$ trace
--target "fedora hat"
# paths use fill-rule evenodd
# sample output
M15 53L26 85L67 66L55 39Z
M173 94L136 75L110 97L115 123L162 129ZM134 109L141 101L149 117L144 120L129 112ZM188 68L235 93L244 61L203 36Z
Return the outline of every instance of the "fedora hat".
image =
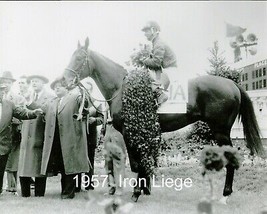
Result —
M56 83L61 83L62 85L63 77L57 77L50 85L51 89L53 89L54 90Z
M4 80L4 79L13 81L14 83L16 81L13 77L12 73L9 71L4 71L2 74L1 72L0 79Z
M41 75L32 75L28 77L27 80L30 81L35 78L37 78L43 80L45 84L49 82L49 80L45 77Z

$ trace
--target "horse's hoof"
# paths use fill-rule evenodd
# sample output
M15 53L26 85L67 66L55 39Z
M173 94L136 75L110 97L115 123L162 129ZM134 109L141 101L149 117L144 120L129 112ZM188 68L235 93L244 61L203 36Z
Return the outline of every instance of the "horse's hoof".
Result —
M141 194L139 193L133 193L132 197L131 198L131 199L133 202L137 202L139 197Z
M146 187L143 189L144 195L151 195L151 190L149 188Z
M219 201L219 203L226 205L227 205L227 203L229 196L223 196Z

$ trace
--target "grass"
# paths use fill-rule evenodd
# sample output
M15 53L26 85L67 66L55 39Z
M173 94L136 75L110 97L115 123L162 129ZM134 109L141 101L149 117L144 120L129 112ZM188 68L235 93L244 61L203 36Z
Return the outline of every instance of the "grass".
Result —
M164 178L183 178L190 177L193 182L192 188L184 188L180 191L167 187L159 188L153 187L151 196L140 196L139 200L134 206L130 212L132 214L166 213L173 214L171 213L193 214L197 213L197 205L200 199L207 194L208 186L203 184L203 180L201 176L201 168L199 164L184 164L177 167L160 168L157 173L159 175L164 174ZM54 177L48 179L46 194L44 198L24 198L6 194L6 193L0 197L0 213L16 214L23 213L68 213L72 214L81 213L100 214L104 213L103 207L96 202L101 201L108 197L103 195L107 191L107 187L99 187L93 191L78 193L73 200L60 200L60 176ZM234 192L230 198L228 205L224 205L214 202L213 207L214 214L256 214L267 209L267 174L266 165L260 165L258 166L246 166L242 167L236 172L234 184ZM214 194L216 198L220 198L222 193L225 176L225 172L223 171L214 175ZM131 202L130 198L132 190L128 185L122 198L124 202ZM98 175L104 174L103 168L96 169ZM131 176L128 168L126 175Z

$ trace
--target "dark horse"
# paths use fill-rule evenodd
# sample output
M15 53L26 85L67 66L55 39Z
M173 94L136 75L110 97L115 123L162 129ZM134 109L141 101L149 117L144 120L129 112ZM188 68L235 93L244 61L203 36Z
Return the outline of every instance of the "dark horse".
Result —
M219 146L228 145L232 146L230 135L230 131L237 116L239 116L243 124L244 135L247 142L247 146L253 154L256 153L260 155L264 155L264 150L260 139L258 126L254 112L252 103L247 93L239 86L232 81L225 78L207 75L195 78L189 81L188 92L189 90L189 98L187 108L187 113L181 114L160 114L159 117L162 132L170 132L181 128L199 120L207 122ZM73 54L69 64L64 73L64 77L67 83L73 82L88 76L92 77L110 106L110 111L114 126L117 130L124 134L124 125L121 117L122 103L122 92L123 78L127 75L127 71L121 66L107 58L91 50L88 50L89 43L89 39L87 38L83 47L78 42L78 48ZM230 165L227 166L226 178L223 195L228 197L232 192L232 187L234 175L234 168ZM133 196L137 200L141 192L140 188L135 188ZM135 160L130 149L128 150L130 162ZM132 171L140 174L139 168L132 168ZM128 144L127 139L125 140L128 149Z

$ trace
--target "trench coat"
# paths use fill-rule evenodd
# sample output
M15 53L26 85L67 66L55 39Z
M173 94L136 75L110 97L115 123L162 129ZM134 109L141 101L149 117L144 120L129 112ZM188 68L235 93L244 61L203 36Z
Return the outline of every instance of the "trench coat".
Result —
M46 111L46 120L45 133L43 155L42 159L41 174L45 175L48 173L47 169L55 134L56 124L56 120L58 121L60 142L62 153L65 174L75 174L89 171L91 167L91 164L88 157L87 145L86 128L86 123L85 119L77 121L74 117L74 115L77 115L79 109L81 97L78 88L74 88L65 95L59 103L59 99L55 99L51 101Z
M22 128L22 136L20 152L19 160L18 175L22 177L43 177L40 173L41 168L42 152L43 148L44 134L45 124L44 117L41 115L35 119L27 121L23 121ZM47 91L43 91L38 100L35 102L36 106L40 107L44 110L47 104L51 99L55 97Z

